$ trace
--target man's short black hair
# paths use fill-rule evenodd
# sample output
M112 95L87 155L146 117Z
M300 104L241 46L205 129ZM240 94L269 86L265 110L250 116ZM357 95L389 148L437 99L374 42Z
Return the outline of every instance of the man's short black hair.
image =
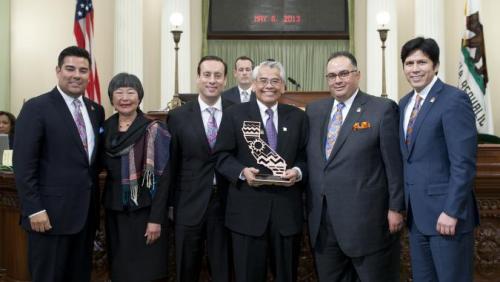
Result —
M198 64L197 70L197 74L200 75L201 70L200 68L201 64L205 61L216 61L221 62L224 66L224 76L227 76L227 65L220 57L213 55L208 55L201 58Z
M91 59L90 55L86 49L80 48L76 46L70 46L61 51L58 58L58 67L62 67L65 57L71 56L85 58L89 63L89 68L91 65Z
M332 59L334 59L338 57L345 57L349 59L352 65L356 68L357 68L357 61L354 55L351 53L347 51L338 51L331 54L327 61L327 65Z
M423 52L432 61L434 66L437 66L439 63L439 54L440 52L439 47L435 40L431 38L417 37L406 42L403 46L401 50L401 60L403 64L408 56L409 56L415 51L419 50Z

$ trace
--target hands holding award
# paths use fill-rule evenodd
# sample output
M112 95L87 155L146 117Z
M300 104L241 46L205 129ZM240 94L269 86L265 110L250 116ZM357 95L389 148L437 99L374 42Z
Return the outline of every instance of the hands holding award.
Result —
M250 186L270 185L291 186L301 178L300 172L297 168L293 168L286 170L287 165L285 160L262 139L260 137L260 122L250 121L245 121L242 130L243 134L251 152L252 156L256 159L257 163L264 166L270 170L273 174L263 174L259 173L259 170L253 167L247 167L242 171L242 175L246 180Z

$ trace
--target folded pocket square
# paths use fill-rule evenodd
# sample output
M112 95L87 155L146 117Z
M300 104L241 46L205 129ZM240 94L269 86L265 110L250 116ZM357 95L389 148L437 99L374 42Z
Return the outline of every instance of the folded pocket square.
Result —
M364 129L371 128L371 124L370 123L366 121L361 121L363 122L358 122L354 123L353 127L353 131L363 130Z

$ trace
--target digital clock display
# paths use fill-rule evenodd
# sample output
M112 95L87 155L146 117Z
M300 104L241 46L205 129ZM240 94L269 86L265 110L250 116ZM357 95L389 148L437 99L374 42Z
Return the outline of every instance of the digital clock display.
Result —
M312 36L330 37L348 39L348 13L347 0L231 0L210 0L210 8L208 38L221 38L278 38L282 37L293 38Z

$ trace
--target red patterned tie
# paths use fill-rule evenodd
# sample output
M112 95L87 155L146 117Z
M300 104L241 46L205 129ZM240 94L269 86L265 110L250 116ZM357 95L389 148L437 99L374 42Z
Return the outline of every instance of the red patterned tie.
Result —
M414 95L416 95L414 107L413 108L408 122L406 136L405 142L407 145L407 147L410 143L411 136L413 131L413 128L416 118L421 106L422 97L420 95L416 94Z
M81 139L85 150L88 154L88 144L87 139L86 128L81 109L82 104L80 100L76 99L72 102L72 103L74 107L74 116L73 116Z

